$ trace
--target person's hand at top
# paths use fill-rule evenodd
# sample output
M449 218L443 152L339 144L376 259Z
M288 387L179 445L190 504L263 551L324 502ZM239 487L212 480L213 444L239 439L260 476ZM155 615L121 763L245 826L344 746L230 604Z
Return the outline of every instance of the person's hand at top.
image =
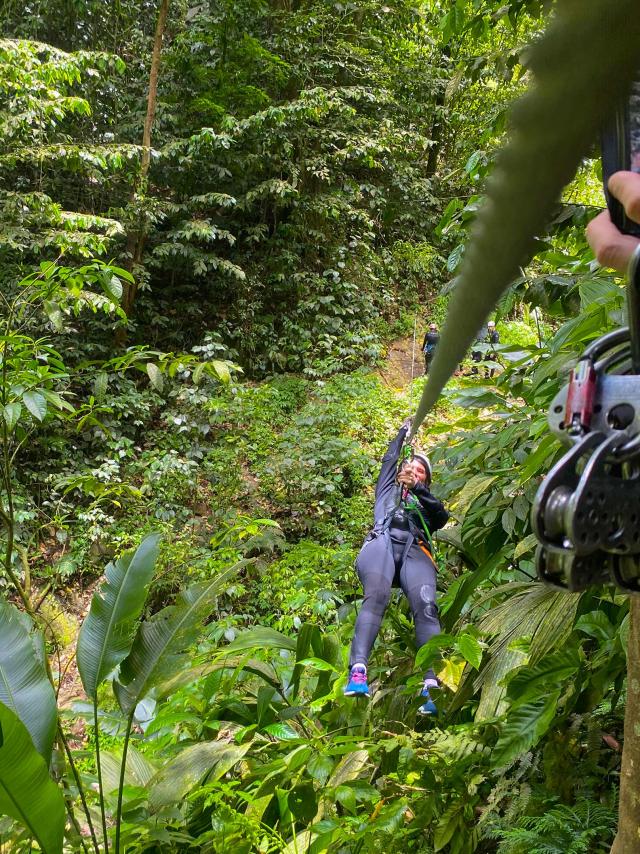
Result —
M640 239L621 233L611 220L609 211L605 210L589 223L586 230L587 239L600 265L612 268L622 273L626 272L633 253L640 244ZM628 171L619 171L610 176L608 183L609 192L622 203L628 218L640 224L640 174Z

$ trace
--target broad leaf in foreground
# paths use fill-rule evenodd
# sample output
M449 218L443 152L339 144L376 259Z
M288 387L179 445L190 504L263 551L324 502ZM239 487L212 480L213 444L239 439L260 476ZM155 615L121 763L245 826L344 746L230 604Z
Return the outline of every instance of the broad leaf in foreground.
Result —
M500 767L508 764L534 746L546 732L554 718L560 691L556 690L520 706L509 714L505 722L499 739L492 752L491 762L494 767Z
M513 109L511 141L500 154L488 185L486 200L477 217L448 310L448 314L413 425L413 435L470 346L490 311L533 253L535 235L542 233L563 187L570 181L580 162L588 152L604 122L627 91L638 68L638 46L640 42L640 19L636 0L590 0L558 0L556 18L543 38L531 50L529 65L535 73L535 85Z
M218 780L243 758L251 746L250 742L241 745L220 741L191 744L164 766L149 783L150 790L149 805L152 811L177 803L206 776L209 782Z
M136 706L150 691L164 680L172 676L183 666L189 666L184 653L196 640L201 629L202 620L209 615L215 606L216 599L240 568L242 562L226 570L212 580L194 585L179 594L175 604L168 606L140 625L129 655L121 664L119 679L114 686L117 698L123 712L128 715L132 713Z
M45 669L41 647L42 639L40 633L35 631L29 616L21 613L9 602L0 602L0 702L15 712L30 734L36 748L48 764L50 759L52 746L57 724L57 707L54 691Z
M268 627L261 626L257 626L241 633L227 646L222 651L226 653L243 651L257 648L266 649L284 649L292 651L296 650L297 642L296 640Z
M63 798L60 790L50 778L45 761L34 747L29 732L13 711L0 702L0 812L13 818L26 828L29 833L37 842L44 854L58 854L62 851L65 814Z
M152 534L144 539L133 555L129 553L106 567L104 584L93 596L89 613L82 624L78 640L76 656L78 668L85 691L90 698L95 699L98 686L129 653L138 621L146 600L149 585L152 578L158 553L159 534Z

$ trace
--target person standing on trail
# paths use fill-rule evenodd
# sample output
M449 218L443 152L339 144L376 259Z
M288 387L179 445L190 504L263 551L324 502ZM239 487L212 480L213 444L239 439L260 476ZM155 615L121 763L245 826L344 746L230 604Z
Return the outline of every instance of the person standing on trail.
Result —
M436 601L436 566L429 547L430 535L445 525L449 516L442 503L430 493L432 470L428 456L418 451L397 471L400 454L410 426L408 418L388 447L383 459L375 490L374 527L366 538L356 560L356 569L364 591L364 598L356 622L349 663L350 669L349 680L344 692L346 696L370 696L367 678L368 658L380 628L393 586L400 586L408 599L414 620L418 649L440 631ZM432 669L426 673L422 694L424 701L419 710L421 714L432 715L438 711L428 691L439 684Z
M431 323L428 330L425 335L422 345L422 351L424 355L425 363L425 375L428 374L429 369L435 353L436 347L440 337L436 323Z
M490 344L494 345L500 343L500 336L494 321L488 321L488 323L480 329L476 338L476 344ZM471 352L472 360L476 363L483 361L483 352L479 350L475 350ZM485 376L493 376L495 369L489 371L485 368ZM478 368L474 365L472 368L472 374L478 374ZM487 358L495 360L495 354L491 353Z
M494 321L489 321L487 324L487 339L489 344L494 345L500 343L500 335L496 328L496 325ZM489 371L485 370L485 376L493 377L496 369L492 368ZM494 351L487 355L490 360L496 361L497 357L495 351Z

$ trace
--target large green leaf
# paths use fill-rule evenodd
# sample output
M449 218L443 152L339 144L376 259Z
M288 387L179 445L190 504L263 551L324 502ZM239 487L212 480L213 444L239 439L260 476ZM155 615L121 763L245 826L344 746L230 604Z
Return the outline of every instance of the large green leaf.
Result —
M238 635L228 646L224 648L224 652L235 652L257 648L266 649L283 649L295 651L297 647L297 640L268 627L257 626Z
M41 648L42 640L40 633L34 630L31 620L8 602L0 602L0 701L16 713L29 732L36 748L48 763L50 759L52 746L57 724L57 706L54 691L45 669Z
M133 745L129 744L127 754L124 780L126 785L145 787L155 775L157 769L148 758L138 751ZM105 750L101 755L104 790L107 794L115 791L119 788L122 756Z
M491 718L502 712L506 678L515 668L523 665L523 654L517 647L517 640L524 638L530 639L528 655L530 665L534 665L552 650L561 648L573 629L576 612L580 599L573 594L553 590L543 585L533 585L527 582L514 582L492 590L485 598L509 595L500 604L493 607L479 621L478 626L482 633L492 638L484 657L480 674L471 674L474 691L482 687L482 693L476 714L476 720ZM477 605L482 605L482 598Z
M146 599L148 588L152 578L158 552L159 534L152 534L144 539L133 555L128 554L106 567L104 584L93 596L89 613L84 621L79 634L76 656L79 672L87 695L95 700L98 686L129 653L135 632L136 626Z
M215 605L216 598L243 564L237 564L223 572L212 580L195 585L180 593L175 604L168 606L140 625L129 655L121 664L119 678L114 687L118 701L125 714L130 714L138 703L155 687L187 665L185 650L195 642L201 628L201 621L210 614Z
M560 686L578 672L581 664L581 657L577 648L568 647L557 651L544 657L536 665L523 667L509 680L507 693L512 703L511 708L524 704L541 696L548 694L550 690Z
M218 780L239 762L250 748L251 742L239 745L221 741L215 741L194 744L182 750L174 759L167 763L149 784L150 788L149 805L154 812L164 806L179 803L185 795L207 775L207 779L213 781Z
M60 790L50 778L45 761L35 748L28 730L12 710L0 702L0 812L13 818L26 828L45 854L59 854L62 850L65 815L63 798Z
M487 189L487 199L479 213L461 267L460 275L449 305L447 318L413 425L413 434L437 399L443 387L464 356L489 312L532 254L535 236L542 233L561 191L569 181L618 101L628 89L638 66L638 46L640 42L640 17L635 0L590 0L559 0L555 17L545 36L531 50L529 64L535 75L535 85L513 109L511 140L499 157Z
M555 715L556 707L559 696L559 690L544 695L531 702L519 706L508 715L500 736L491 755L491 762L494 767L498 767L506 765L535 745L548 729Z

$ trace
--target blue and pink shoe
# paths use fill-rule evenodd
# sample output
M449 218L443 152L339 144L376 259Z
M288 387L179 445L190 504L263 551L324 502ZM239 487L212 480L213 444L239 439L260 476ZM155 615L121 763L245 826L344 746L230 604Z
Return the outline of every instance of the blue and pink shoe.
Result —
M344 695L349 697L356 696L370 697L370 693L367 681L367 670L366 665L356 664L351 667L349 680L344 690Z

